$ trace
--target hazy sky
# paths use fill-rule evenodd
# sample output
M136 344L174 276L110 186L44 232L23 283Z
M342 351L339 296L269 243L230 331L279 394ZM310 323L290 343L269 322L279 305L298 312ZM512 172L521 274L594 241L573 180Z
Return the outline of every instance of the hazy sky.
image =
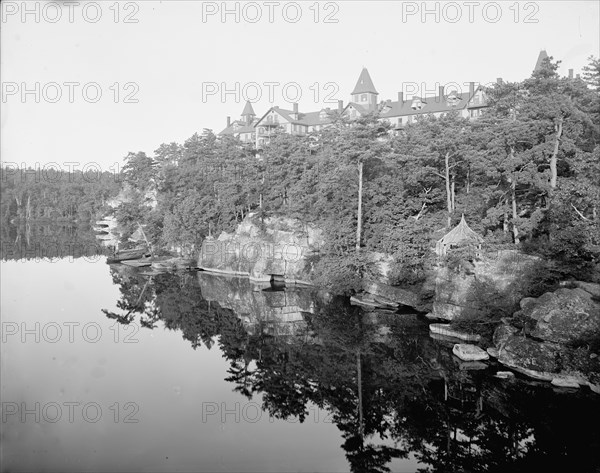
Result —
M104 171L131 151L153 152L162 142L182 141L206 127L218 132L225 127L227 115L238 118L247 97L255 101L254 108L259 116L274 104L288 109L299 92L300 112L337 106L323 101L328 98L346 103L363 66L368 68L381 99L396 99L397 91L420 89L417 95L432 93L439 84L495 81L499 77L515 82L529 76L541 49L562 62L560 72L565 75L570 67L578 74L590 55L600 55L599 2L552 1L548 2L374 2L370 1L304 2L198 2L194 1L84 2L2 2L1 46L2 128L1 161L32 164L98 163Z

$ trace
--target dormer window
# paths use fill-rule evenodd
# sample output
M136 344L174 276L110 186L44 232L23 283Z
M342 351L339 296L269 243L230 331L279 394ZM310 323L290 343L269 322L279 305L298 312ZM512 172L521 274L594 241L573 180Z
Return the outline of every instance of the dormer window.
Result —
M448 106L456 106L460 100L454 91L447 97L447 102Z
M414 110L421 110L423 107L425 103L423 100L418 97L414 97L411 104L411 108Z
M327 118L327 112L324 110L322 110L319 115L320 120L326 120Z

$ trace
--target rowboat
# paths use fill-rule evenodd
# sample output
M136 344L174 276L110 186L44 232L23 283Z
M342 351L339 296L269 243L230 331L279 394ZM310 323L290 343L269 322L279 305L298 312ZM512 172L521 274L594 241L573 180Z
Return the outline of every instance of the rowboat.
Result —
M357 305L369 309L391 310L393 311L398 309L398 304L386 301L379 297L372 295L357 295L350 297L350 301L352 305Z
M151 266L153 262L152 258L140 258L142 259L138 259L126 260L122 261L122 264L134 267L147 267Z
M117 263L128 260L134 260L145 257L150 255L146 248L136 248L132 249L117 251L114 256L107 258L107 263L111 264L113 263Z

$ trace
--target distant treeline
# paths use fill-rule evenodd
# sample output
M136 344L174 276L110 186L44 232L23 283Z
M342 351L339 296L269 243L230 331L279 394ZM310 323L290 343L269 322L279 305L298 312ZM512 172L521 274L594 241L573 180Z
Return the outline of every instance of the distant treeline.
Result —
M95 171L81 172L83 171L46 170L38 166L20 169L13 165L3 164L1 171L0 215L3 222L43 221L50 222L62 221L77 222L88 222L106 211L108 201L116 196L120 190L119 175L107 171L103 172Z

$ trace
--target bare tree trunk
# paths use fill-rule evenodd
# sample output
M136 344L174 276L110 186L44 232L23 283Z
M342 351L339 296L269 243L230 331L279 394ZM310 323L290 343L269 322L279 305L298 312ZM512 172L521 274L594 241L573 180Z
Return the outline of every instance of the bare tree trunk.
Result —
M558 122L555 126L556 135L553 153L550 159L550 164L551 176L550 185L551 189L555 189L557 184L557 157L561 140L563 129L563 118L561 117Z
M467 166L466 186L466 194L469 194L470 190L470 167Z
M362 371L361 356L360 349L357 349L357 374L358 396L359 423L359 434L362 440L364 433L363 403L362 392Z
M20 195L16 195L14 196L17 206L17 218L22 218L22 208L21 206L22 202L22 198Z
M360 247L362 227L362 198L363 176L363 162L361 161L358 166L359 170L359 179L358 202L358 218L357 229L356 244L356 248L357 252L360 251Z
M448 213L447 222L447 227L450 228L451 224L452 205L452 201L450 183L449 162L450 154L446 152L445 159L445 180L447 199L447 209Z
M28 195L26 207L26 216L25 214L26 220L32 219L31 218L31 197L32 196Z
M514 244L519 244L520 242L518 235L519 234L518 229L516 224L516 220L518 217L517 209L516 194L516 180L514 177L510 179L512 180L511 187L512 211Z
M452 175L451 180L451 198L452 208L452 212L454 212L455 208L455 177L456 176Z

